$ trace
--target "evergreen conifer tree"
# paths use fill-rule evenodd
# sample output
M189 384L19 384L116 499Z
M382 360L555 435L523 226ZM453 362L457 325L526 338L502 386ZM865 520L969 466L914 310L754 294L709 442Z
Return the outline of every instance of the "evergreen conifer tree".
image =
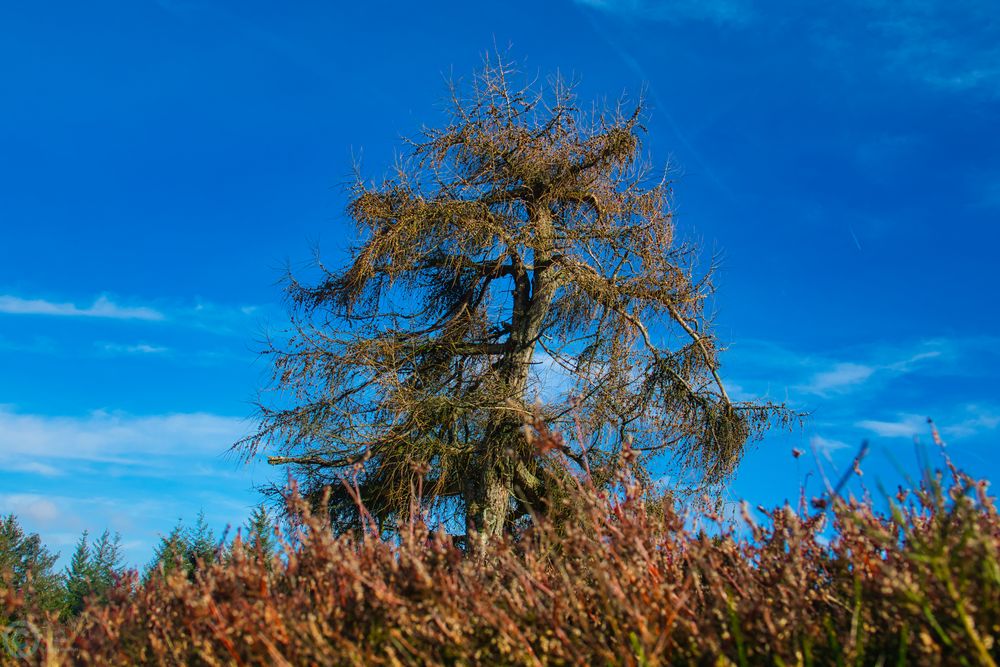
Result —
M245 537L243 541L244 548L249 556L262 559L269 564L278 547L278 541L275 534L276 525L274 519L265 507L262 505L255 508L244 526Z
M88 598L95 597L100 600L106 599L107 592L114 584L124 569L120 535L106 530L101 535L94 543L88 544L89 532L85 530L77 543L72 559L64 575L65 579L66 613L76 615L82 611Z
M195 572L202 566L210 564L219 558L220 550L214 533L208 525L202 510L198 515L195 525L186 529L180 521L167 536L161 537L161 541L155 550L153 559L147 569L145 576L147 581L152 574L162 571L166 575L180 566L188 577L193 577Z
M79 614L82 610L87 596L91 590L94 573L94 566L88 541L88 531L84 530L76 545L73 555L65 573L65 592L66 598L65 605L67 613L74 615Z
M94 566L96 592L103 595L117 580L124 568L124 556L122 552L121 537L118 533L112 534L106 529L92 547L92 558Z
M63 581L61 576L52 570L59 554L52 554L42 543L39 534L28 533L23 529L14 515L10 514L0 520L0 592L7 588L13 589L18 595L23 595L26 609L42 611L60 611L63 603ZM0 615L0 622L14 620Z
M184 568L185 572L190 572L187 561L187 555L189 548L187 535L182 523L179 521L167 536L161 536L160 544L154 549L153 559L147 567L144 577L147 581L153 575L161 572L165 575L171 572L178 567Z
M213 531L208 525L203 510L198 513L195 525L190 531L187 540L188 548L187 559L191 566L192 570L197 568L199 563L210 564L217 559L219 547Z

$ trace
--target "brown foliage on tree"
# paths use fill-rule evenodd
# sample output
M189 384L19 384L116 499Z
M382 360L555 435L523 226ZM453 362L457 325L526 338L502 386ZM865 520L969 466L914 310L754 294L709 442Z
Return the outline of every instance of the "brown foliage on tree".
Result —
M677 468L697 474L684 490L716 485L732 473L748 441L761 435L769 423L791 417L781 405L732 402L719 375L718 344L705 311L711 272L697 275L692 247L675 239L667 180L654 178L640 153L644 105L583 113L570 86L557 79L541 90L511 86L512 68L488 61L465 96L453 86L449 123L412 141L393 175L380 183L356 182L347 211L360 234L348 264L307 285L290 277L288 291L293 328L287 345L272 345L276 399L259 403L260 428L235 447L248 457L267 450L271 464L290 464L306 491L334 483L335 516L351 524L356 505L337 478L351 475L366 507L388 529L419 507L464 516L467 529L494 536L548 504L558 474L532 447L525 424L537 420L564 431L565 452L600 479L612 479L623 466L641 467L655 456L666 452Z

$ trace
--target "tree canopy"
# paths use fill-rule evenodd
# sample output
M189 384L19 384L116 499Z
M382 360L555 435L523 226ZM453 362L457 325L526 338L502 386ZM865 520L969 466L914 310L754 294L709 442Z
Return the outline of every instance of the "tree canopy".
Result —
M9 588L13 590L17 595L24 596L24 607L29 610L58 611L62 603L62 577L53 569L59 554L52 554L42 543L39 534L26 532L20 524L16 516L10 514L0 518L0 593ZM0 610L0 626L10 620Z
M124 573L123 556L120 535L106 530L92 544L88 541L89 533L85 530L78 541L73 554L64 574L65 601L66 613L73 615L81 614L88 598L94 597L105 602L107 593Z
M642 152L644 103L584 111L570 86L557 77L544 86L514 86L514 69L488 60L469 86L453 85L447 122L412 139L391 174L377 183L358 177L346 211L358 229L349 261L309 282L290 276L286 287L292 326L286 341L270 343L274 372L271 390L259 400L259 430L235 446L247 457L266 451L272 464L289 464L308 492L332 484L334 516L347 523L358 520L350 493L336 482L343 474L353 478L362 500L383 527L391 527L418 507L457 512L469 530L496 536L532 511L543 509L559 470L534 450L524 426L537 420L564 433L565 453L604 480L626 465L642 470L655 456L686 473L678 491L717 485L734 471L747 443L790 414L779 404L733 401L720 376L719 345L706 304L712 292L711 270L699 271L696 249L676 235L669 180L654 170Z
M194 526L187 528L179 521L168 535L161 536L159 544L155 547L152 561L147 566L143 578L147 580L156 575L165 575L179 568L189 577L193 577L199 568L216 561L222 555L222 547L206 520L204 511L199 511Z

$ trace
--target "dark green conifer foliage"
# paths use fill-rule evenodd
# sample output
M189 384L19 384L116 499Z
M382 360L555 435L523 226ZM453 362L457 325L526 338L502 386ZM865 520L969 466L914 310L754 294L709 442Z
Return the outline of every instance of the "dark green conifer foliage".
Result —
M24 610L60 611L63 601L63 585L62 577L52 570L59 554L52 554L42 543L39 535L25 532L14 515L10 514L0 520L0 589L9 588L24 596L25 601ZM0 621L13 620L0 616Z
M188 548L187 559L193 569L197 569L198 563L211 563L217 558L219 547L214 533L208 525L203 511L199 511L195 525L189 533L188 538Z
M255 508L243 529L245 536L243 540L243 545L248 555L252 557L261 558L268 562L272 559L276 552L279 544L275 533L276 525L274 519L265 507L262 505Z
M198 513L195 525L186 529L180 521L167 536L161 537L161 541L155 550L153 559L148 567L145 575L146 579L158 572L165 575L180 567L188 577L193 577L195 573L202 565L213 562L221 556L221 550L216 537L205 518L204 511Z
M91 590L94 571L90 548L88 541L88 531L84 530L76 546L70 563L65 574L66 612L71 615L77 615L82 611L87 596Z
M95 584L102 594L111 586L122 573L124 568L124 556L122 552L121 537L118 533L112 534L106 529L92 547L92 555L95 571Z
M155 574L160 573L166 575L178 567L184 568L187 573L188 569L187 564L188 542L186 532L182 524L179 520L177 524L169 534L161 537L160 543L154 550L154 556L146 571L145 576L147 580Z
M71 615L78 615L85 606L87 599L93 597L102 601L106 599L107 592L115 583L124 569L120 534L105 530L95 543L88 544L88 532L84 531L76 547L70 563L65 573L66 612Z

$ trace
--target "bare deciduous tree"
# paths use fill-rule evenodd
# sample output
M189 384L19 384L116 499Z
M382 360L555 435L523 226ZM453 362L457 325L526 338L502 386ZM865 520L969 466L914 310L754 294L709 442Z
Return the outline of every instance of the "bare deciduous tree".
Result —
M675 238L667 180L653 178L640 152L644 106L583 113L570 87L558 79L541 89L511 86L512 68L487 61L466 95L453 85L449 124L414 139L391 177L378 184L357 180L348 209L360 232L349 262L309 285L290 277L288 291L293 328L288 343L272 347L276 398L259 403L260 428L236 446L247 457L266 450L272 464L290 464L307 491L318 489L353 471L365 504L387 528L413 510L415 500L464 515L467 529L494 536L544 502L556 471L532 447L523 426L536 417L566 432L567 454L581 462L584 448L594 475L607 477L626 462L625 442L644 464L659 455L711 487L732 474L747 442L790 414L779 404L733 402L719 375L718 344L705 311L711 272L697 273L693 248ZM353 504L336 483L333 496L340 519L350 521Z

